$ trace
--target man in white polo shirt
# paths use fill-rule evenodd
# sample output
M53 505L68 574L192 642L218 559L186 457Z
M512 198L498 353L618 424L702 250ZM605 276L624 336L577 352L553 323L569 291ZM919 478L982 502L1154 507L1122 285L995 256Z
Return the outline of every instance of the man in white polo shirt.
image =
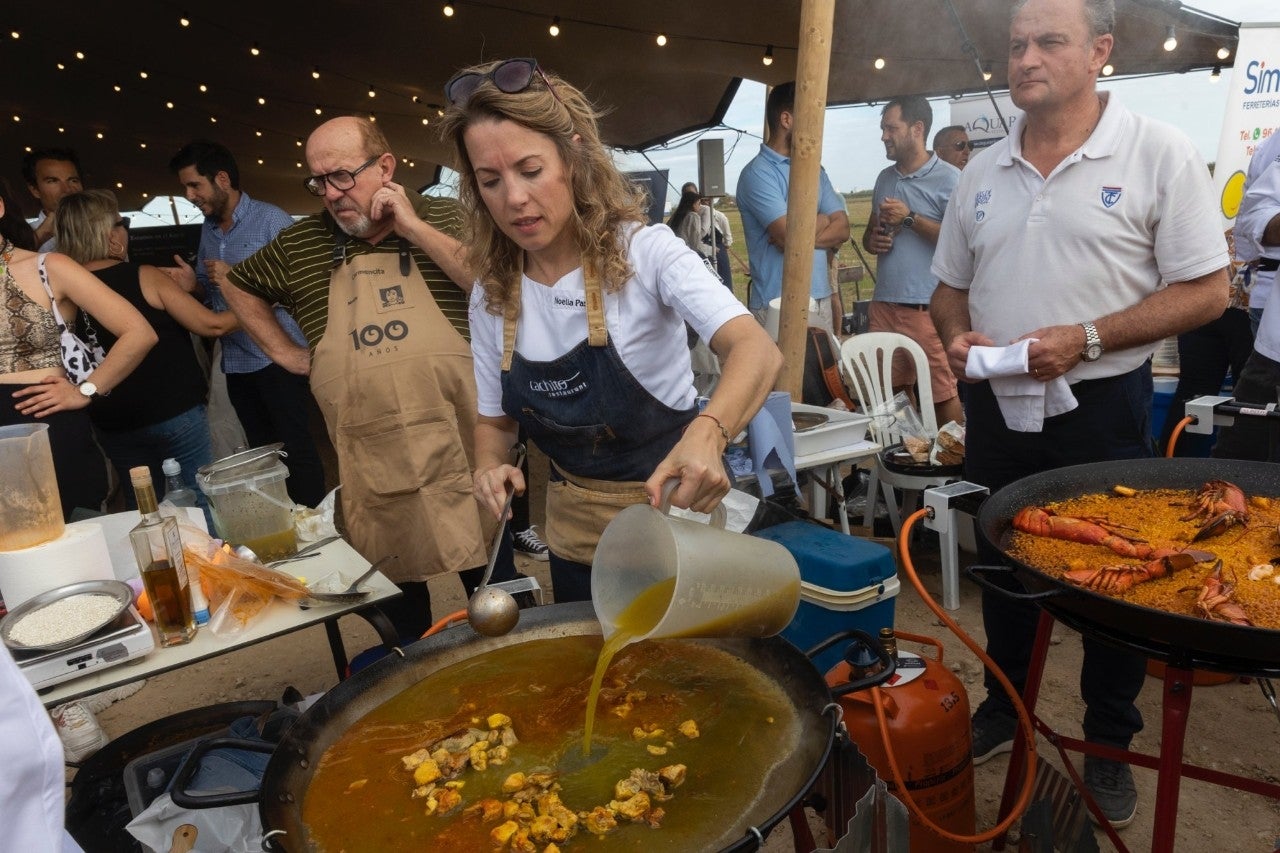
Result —
M1179 131L1136 115L1096 88L1097 75L1113 49L1114 0L1025 0L1015 6L1011 25L1009 76L1012 100L1026 115L1020 132L975 155L961 176L946 213L932 269L940 281L930 308L958 379L973 381L965 372L970 348L1031 339L1027 375L1046 383L1065 376L1077 406L1057 414L1047 409L1038 432L1011 430L988 381L972 385L967 399L966 478L995 490L1028 475L1071 464L1150 456L1151 354L1157 341L1196 327L1221 314L1227 303L1226 250L1207 169L1190 141ZM1080 688L1087 708L1081 725L1087 741L1124 749L1143 724L1134 702L1144 679L1145 658L1085 638ZM989 652L1019 690L1024 686L1038 612L1034 606L983 593L983 610ZM1128 764L1086 755L1084 782L1112 824L1126 826L1136 813L1136 790ZM974 763L1010 748L1015 725L1009 700L989 674L987 695L974 716Z
M1260 312L1253 350L1234 385L1233 396L1238 402L1275 403L1280 401L1280 308L1273 293L1280 262L1280 128L1276 128L1255 152L1250 164L1243 197L1234 228L1237 257L1243 261L1257 261L1249 308L1251 317ZM1238 417L1232 426L1224 428L1212 455L1221 458L1280 461L1280 443L1269 424L1254 418Z

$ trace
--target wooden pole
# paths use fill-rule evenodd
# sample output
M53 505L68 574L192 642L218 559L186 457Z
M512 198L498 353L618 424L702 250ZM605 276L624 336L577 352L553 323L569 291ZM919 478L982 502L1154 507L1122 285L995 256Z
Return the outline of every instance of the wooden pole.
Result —
M797 68L795 105L791 152L779 341L785 361L778 389L788 391L796 403L801 400L810 290L815 248L814 244L825 108L828 85L835 0L802 0Z

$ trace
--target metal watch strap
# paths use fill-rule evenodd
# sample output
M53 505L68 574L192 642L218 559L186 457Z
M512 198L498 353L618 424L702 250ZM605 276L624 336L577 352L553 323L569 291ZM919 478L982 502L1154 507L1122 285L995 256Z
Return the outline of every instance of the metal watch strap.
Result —
M1102 344L1100 336L1093 322L1086 322L1081 324L1085 332L1086 338L1085 346L1082 352L1082 356L1089 361L1093 361L1100 357L1102 353ZM1097 354L1090 358L1090 351L1096 348Z

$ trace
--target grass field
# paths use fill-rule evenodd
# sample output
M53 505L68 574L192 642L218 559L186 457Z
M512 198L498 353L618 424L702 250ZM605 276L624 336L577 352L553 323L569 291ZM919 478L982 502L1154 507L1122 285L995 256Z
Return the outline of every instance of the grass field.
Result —
M856 250L853 243L846 243L839 249L838 258L840 266L861 264L865 258L864 273L860 282L842 284L841 291L845 312L851 312L854 300L870 298L874 287L872 277L875 272L875 257L863 251L860 259L861 238L870 214L871 206L871 196L869 192L846 197L846 204L850 221L851 240L858 245ZM748 257L740 212L733 202L725 198L717 207L728 219L733 233L734 245L730 248L734 279L734 292L741 300L746 301L748 275L746 268Z

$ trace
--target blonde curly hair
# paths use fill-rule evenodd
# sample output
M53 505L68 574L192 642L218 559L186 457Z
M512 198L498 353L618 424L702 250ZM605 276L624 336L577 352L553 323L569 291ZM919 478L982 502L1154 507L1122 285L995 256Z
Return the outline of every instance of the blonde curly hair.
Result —
M441 137L454 143L465 223L463 240L470 268L483 286L486 311L499 316L518 316L519 306L512 297L523 266L523 250L499 228L482 200L464 138L467 129L478 122L508 120L551 138L568 170L573 197L573 217L569 224L586 265L597 271L606 291L617 292L633 274L623 238L633 225L647 222L644 192L619 172L599 135L597 110L580 90L544 69L533 75L530 85L518 93L502 93L487 76L500 62L490 62L463 70L486 78L463 104L450 105L442 122Z

